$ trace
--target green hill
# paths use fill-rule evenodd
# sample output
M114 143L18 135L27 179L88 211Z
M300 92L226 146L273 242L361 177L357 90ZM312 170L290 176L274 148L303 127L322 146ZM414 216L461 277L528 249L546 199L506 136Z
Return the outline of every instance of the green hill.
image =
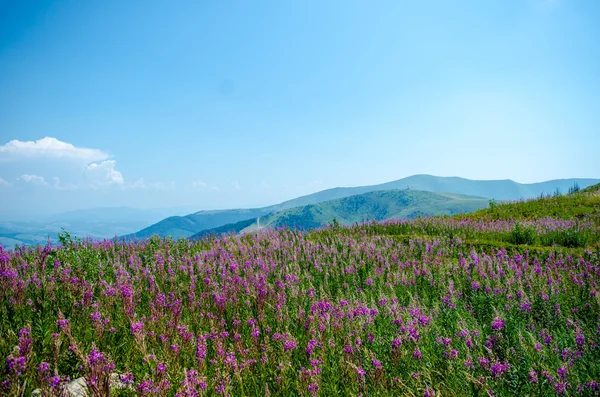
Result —
M525 249L542 250L556 246L576 248L600 249L600 184L586 189L563 195L547 195L535 199L501 203L491 202L489 207L467 214L448 217L435 217L423 218L413 222L395 222L373 223L364 225L364 229L370 234L391 235L401 239L410 239L416 236L440 236L475 247L488 247L519 246Z
M565 192L576 183L583 188L599 182L599 179L563 179L531 184L522 184L509 180L501 180L481 181L455 177L442 177L427 175L415 175L409 177L378 185L355 187L341 187L325 190L290 200L274 205L261 208L202 211L184 216L178 216L167 218L135 233L123 237L127 239L144 239L153 235L170 236L174 238L189 237L204 230L212 229L253 218L261 217L280 211L377 191L398 190L408 189L422 191L450 193L482 197L499 200L515 200L534 197L544 194L552 193L558 190Z
M272 228L287 227L304 230L316 228L332 223L335 219L340 225L347 225L375 220L380 221L390 219L413 219L420 216L443 215L450 215L469 212L488 206L488 200L483 198L446 193L435 193L423 191L407 190L392 190L371 192L316 204L298 207L277 212L260 218L260 227L268 227ZM192 239L197 239L209 234L219 234L235 232L250 232L256 230L258 226L256 219L250 219L241 222L202 232L193 236Z
M548 196L537 199L503 203L499 204L492 203L491 207L473 213L466 216L466 218L486 220L519 220L523 221L546 218L551 218L567 220L574 219L585 219L600 225L600 196L598 193L600 190L600 183L580 191L569 194Z

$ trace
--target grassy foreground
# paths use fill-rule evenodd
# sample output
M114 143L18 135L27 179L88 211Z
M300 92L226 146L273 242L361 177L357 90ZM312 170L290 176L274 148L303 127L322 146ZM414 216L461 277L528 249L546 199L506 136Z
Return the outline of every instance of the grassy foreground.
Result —
M363 224L345 228L334 226L306 233L282 230L193 242L152 239L137 244L71 241L66 234L60 247L19 248L13 251L0 250L0 355L5 362L0 372L0 395L29 395L37 387L46 395L60 395L68 381L84 376L90 395L195 396L223 395L240 396L387 396L398 395L419 396L600 395L600 195L593 189L587 192L510 204L499 204L467 216Z

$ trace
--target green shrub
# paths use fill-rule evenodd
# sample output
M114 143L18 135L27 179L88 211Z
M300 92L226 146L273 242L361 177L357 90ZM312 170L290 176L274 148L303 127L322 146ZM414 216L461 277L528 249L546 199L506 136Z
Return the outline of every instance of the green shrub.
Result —
M533 228L524 226L520 223L518 221L513 228L510 233L509 242L513 244L523 245L521 244L534 245L537 232Z

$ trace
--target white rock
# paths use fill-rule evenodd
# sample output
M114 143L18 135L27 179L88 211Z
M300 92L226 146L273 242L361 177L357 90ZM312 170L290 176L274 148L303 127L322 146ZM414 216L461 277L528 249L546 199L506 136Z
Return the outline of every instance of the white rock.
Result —
M131 385L127 385L126 383L122 382L120 375L117 373L111 373L110 378L110 389L121 389L119 390L127 389L131 389Z
M68 393L71 397L88 397L88 391L85 379L83 376L72 381L66 385L66 389Z
M85 378L83 376L72 381L65 386L66 391L69 397L88 397L89 394ZM120 375L117 373L112 373L110 376L110 389L119 389L121 390L128 389L132 390L132 387L121 381ZM32 397L40 397L43 395L42 390L38 388L32 392Z

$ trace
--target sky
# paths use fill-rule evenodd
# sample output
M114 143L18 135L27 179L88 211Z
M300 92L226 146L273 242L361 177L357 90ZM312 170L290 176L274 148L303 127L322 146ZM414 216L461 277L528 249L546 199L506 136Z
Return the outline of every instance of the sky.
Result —
M180 0L98 1L2 0L0 4L0 213L60 212L70 209L127 205L140 208L187 207L201 209L263 206L335 186L355 186L381 183L416 174L463 177L473 179L510 179L524 183L571 177L600 178L600 2L596 0L436 0L402 1L304 0L274 1Z

